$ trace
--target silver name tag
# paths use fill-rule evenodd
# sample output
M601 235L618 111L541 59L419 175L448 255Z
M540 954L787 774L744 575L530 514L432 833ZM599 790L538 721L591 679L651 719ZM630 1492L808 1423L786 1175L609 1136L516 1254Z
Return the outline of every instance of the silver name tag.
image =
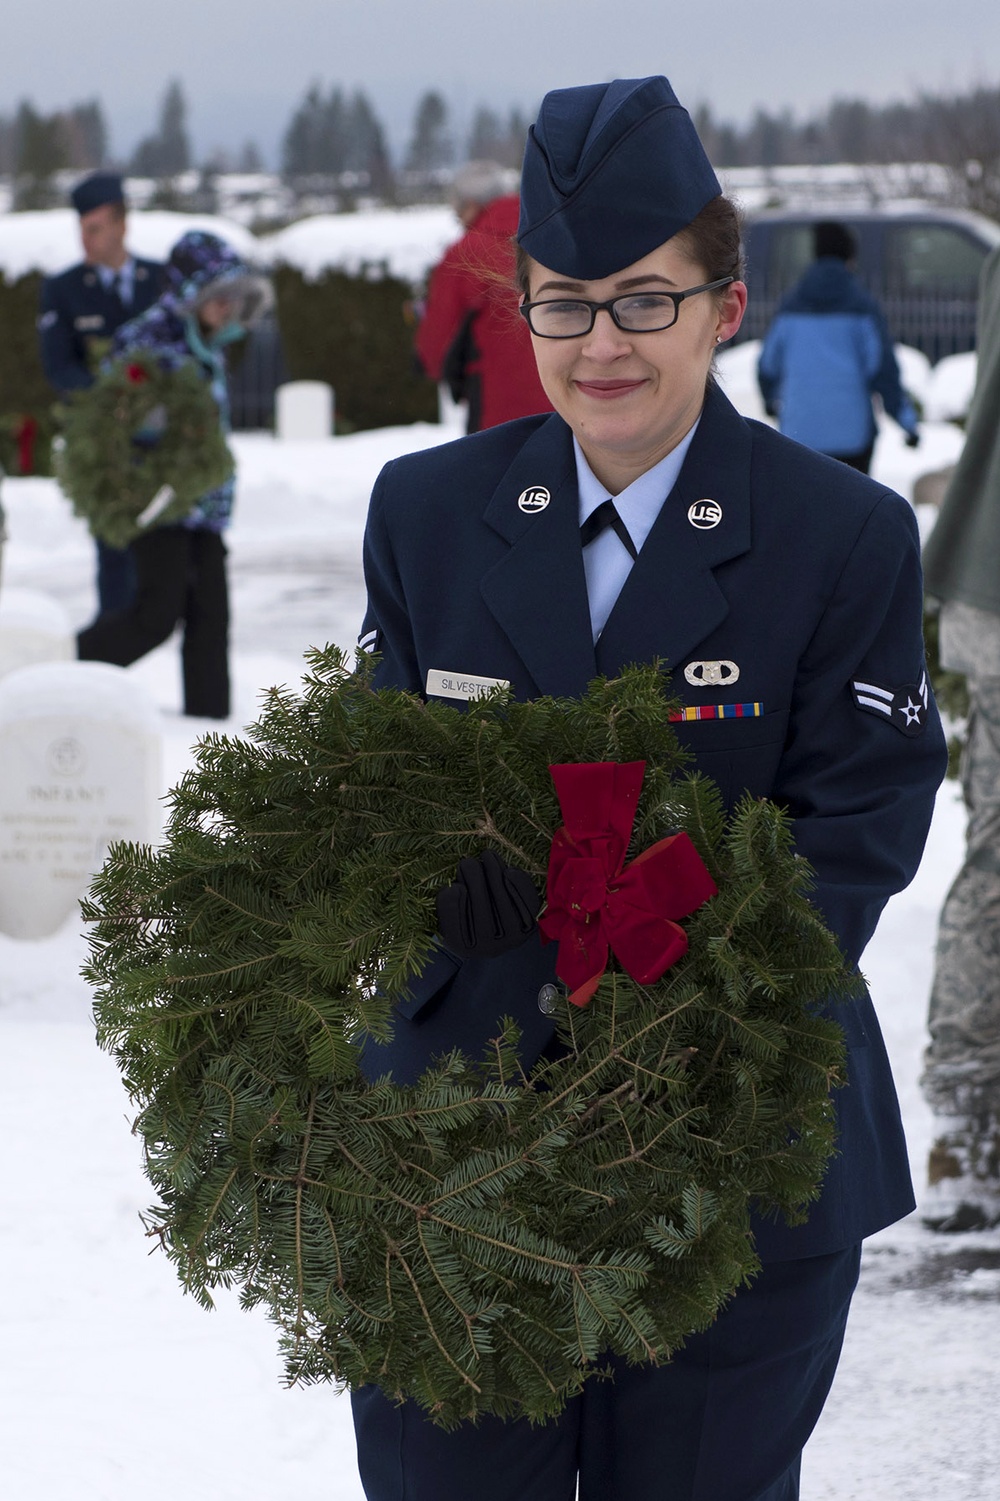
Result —
M483 695L491 690L499 688L506 689L510 687L509 681L497 678L442 671L432 669L427 672L425 691L428 696L451 698L461 700L469 700Z

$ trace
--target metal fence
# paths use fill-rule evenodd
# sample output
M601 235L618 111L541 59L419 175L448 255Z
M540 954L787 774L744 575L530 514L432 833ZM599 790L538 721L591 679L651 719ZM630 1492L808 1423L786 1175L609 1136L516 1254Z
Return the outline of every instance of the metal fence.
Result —
M944 357L973 350L976 342L976 316L977 304L975 298L893 296L890 292L883 300L883 307L894 342L905 344L921 350L933 364Z
M890 294L882 297L881 302L893 341L921 350L933 364L948 355L966 352L975 348L976 320L976 303L974 299L942 296L894 296ZM761 291L756 280L752 286L746 314L737 342L763 338L776 313L783 294L769 294Z
M275 393L278 387L289 379L278 322L273 315L268 315L250 332L243 346L234 359L228 377L232 427L237 431L273 429L275 417Z

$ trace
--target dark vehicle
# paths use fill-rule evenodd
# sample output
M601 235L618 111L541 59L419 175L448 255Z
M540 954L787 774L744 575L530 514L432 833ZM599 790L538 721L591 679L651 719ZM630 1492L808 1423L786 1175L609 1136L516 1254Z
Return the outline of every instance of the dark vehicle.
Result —
M843 212L820 210L813 212L766 211L748 216L745 228L749 306L737 341L762 338L784 294L792 287L812 260L812 225L823 219L834 219L848 226L856 236L859 249L855 269L859 278L883 305L894 342L920 349L932 363L946 356L974 349L978 277L984 257L1000 243L1000 226L975 213L899 205L871 211Z

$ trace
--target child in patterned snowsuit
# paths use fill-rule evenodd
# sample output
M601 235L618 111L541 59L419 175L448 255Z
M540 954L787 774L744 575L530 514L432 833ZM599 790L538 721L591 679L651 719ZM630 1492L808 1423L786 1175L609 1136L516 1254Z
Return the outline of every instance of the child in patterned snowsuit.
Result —
M223 536L233 508L233 478L202 496L192 512L178 524L155 527L133 543L138 580L134 601L126 610L102 614L77 637L78 656L128 666L165 641L179 623L183 625L182 662L185 715L224 719L229 714L228 593ZM209 383L224 431L228 429L228 400L224 354L226 345L242 336L270 303L270 286L219 238L202 230L186 233L172 250L166 269L168 289L149 310L119 328L112 343L109 360L141 352L152 353L168 371L193 362Z

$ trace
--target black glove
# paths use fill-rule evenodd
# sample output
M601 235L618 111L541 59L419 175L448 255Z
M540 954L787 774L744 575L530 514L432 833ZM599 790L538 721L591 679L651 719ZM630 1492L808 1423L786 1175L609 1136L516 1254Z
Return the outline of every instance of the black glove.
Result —
M541 899L529 875L524 871L504 864L493 851L488 850L478 857L463 859L459 865L456 882L437 893L437 914L441 938L448 949L462 959L494 957L523 944L535 929Z
M909 448L914 449L918 447L920 440L920 436L918 432L911 432L906 434L905 445Z

